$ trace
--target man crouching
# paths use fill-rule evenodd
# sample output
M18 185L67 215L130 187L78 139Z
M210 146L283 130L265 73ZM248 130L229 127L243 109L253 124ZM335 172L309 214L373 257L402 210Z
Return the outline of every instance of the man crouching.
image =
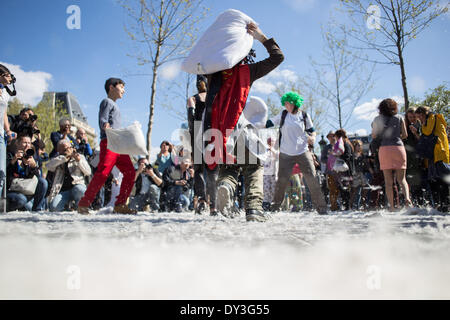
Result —
M60 140L57 145L57 151L60 155L54 158L53 158L46 164L49 171L54 172L54 177L51 189L48 197L49 205L49 209L52 211L64 211L65 206L72 201L74 201L76 206L86 191L85 176L91 176L91 169L87 161L84 156L76 152L74 148L68 140Z

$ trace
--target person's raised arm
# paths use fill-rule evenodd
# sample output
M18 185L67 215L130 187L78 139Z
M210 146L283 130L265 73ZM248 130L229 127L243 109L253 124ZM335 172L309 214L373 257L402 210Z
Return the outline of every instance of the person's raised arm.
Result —
M281 50L273 38L269 39L263 33L260 28L253 23L249 23L247 26L247 30L249 34L262 43L268 52L269 53L269 57L263 60L253 64L249 64L250 70L250 77L252 82L264 76L270 72L278 66L284 60L284 56Z

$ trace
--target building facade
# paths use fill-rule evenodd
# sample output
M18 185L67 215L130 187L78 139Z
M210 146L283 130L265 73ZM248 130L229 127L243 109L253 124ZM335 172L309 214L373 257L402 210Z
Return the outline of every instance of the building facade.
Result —
M94 129L88 123L87 118L84 114L75 96L68 92L45 92L42 100L48 99L53 107L54 109L58 102L59 102L64 109L68 113L70 121L72 125L72 131L73 135L75 135L77 128L83 128L90 139L92 144L92 147L95 148L97 144L97 136Z

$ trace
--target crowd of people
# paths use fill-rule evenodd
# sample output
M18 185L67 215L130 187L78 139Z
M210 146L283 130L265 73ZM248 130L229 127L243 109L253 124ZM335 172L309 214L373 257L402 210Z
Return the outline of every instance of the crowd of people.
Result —
M2 186L2 194L6 193L7 211L55 211L76 210L81 214L89 214L90 210L97 210L112 202L114 213L133 214L139 211L157 212L170 211L193 211L197 213L233 217L245 212L246 220L264 222L273 214L281 210L294 212L312 210L324 215L331 211L388 209L394 211L402 207L431 206L443 212L448 212L450 163L447 123L441 114L434 114L426 105L406 110L405 116L400 116L397 103L391 99L384 99L379 106L379 114L373 121L370 149L357 139L350 140L343 128L327 134L328 144L322 147L320 157L314 153L316 134L311 116L303 110L303 96L295 92L287 92L280 98L284 110L266 122L264 128L277 128L278 136L271 137L264 142L264 155L258 154L250 147L254 135L247 133L256 129L253 124L240 122L252 83L275 69L284 59L283 53L273 38L268 39L254 23L247 26L249 34L264 45L269 55L267 59L254 63L254 52L232 69L196 78L198 93L189 99L187 105L190 140L190 147L176 146L167 141L162 142L156 160L152 162L145 156L134 157L115 153L108 149L106 130L121 128L121 118L117 100L122 98L125 92L125 82L117 78L109 78L105 84L106 98L101 102L99 110L100 151L93 150L83 129L73 127L69 119L61 119L58 131L51 133L52 150L48 155L39 127L39 120L31 108L23 108L18 115L7 117L6 112L9 97L15 94L7 86L14 83L11 72L0 64L0 109L1 129L5 139L0 139L1 166L0 174L7 184ZM229 152L230 131L237 132L235 144L243 146L244 156L239 159L236 148ZM221 136L205 139L205 133L213 128ZM111 191L115 188L119 189L116 195Z

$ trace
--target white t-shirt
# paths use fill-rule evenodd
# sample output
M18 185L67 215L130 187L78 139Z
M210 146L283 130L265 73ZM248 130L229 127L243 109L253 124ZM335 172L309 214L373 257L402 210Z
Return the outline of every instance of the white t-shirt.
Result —
M0 134L3 135L4 131L4 115L7 111L8 103L10 97L8 93L5 88L1 89L0 100Z
M313 128L313 124L311 118L307 113L306 122L306 129L305 127L305 123L303 119L303 113L300 109L296 114L287 113L284 124L281 130L282 138L281 136L280 152L288 155L293 156L300 155L304 153L308 150L308 146L307 142L308 136L305 130ZM279 126L281 121L282 111L278 115L271 119L270 119L275 126Z

